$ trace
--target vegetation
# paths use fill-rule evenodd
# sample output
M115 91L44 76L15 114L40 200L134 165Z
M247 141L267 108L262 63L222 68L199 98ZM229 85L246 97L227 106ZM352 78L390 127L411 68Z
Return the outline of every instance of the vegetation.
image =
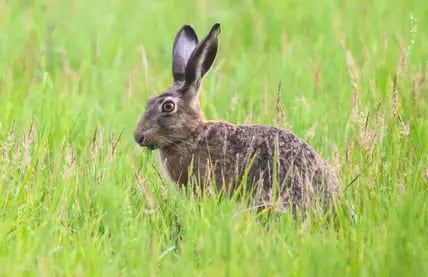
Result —
M78 275L133 276L163 275L246 276L428 276L428 51L428 7L423 0L397 1L252 1L123 1L44 0L40 1L0 1L0 275ZM155 153L138 147L133 140L133 131L149 97L171 86L171 45L176 32L184 23L191 23L200 35L204 35L215 21L222 25L218 57L202 88L202 107L208 119L223 119L236 123L260 123L288 128L306 140L339 170L342 190L335 220L315 215L295 219L290 215L259 214L231 199L219 199L216 194L197 197L178 189L162 176Z

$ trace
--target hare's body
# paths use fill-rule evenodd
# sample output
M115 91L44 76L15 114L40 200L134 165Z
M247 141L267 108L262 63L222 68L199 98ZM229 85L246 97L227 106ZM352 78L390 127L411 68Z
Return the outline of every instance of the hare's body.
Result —
M215 184L219 190L235 191L240 185L245 185L248 192L252 192L257 199L258 204L271 204L279 201L282 205L307 203L317 192L322 194L325 200L331 199L332 193L337 193L338 183L334 173L323 159L307 144L290 132L273 127L256 125L235 125L225 122L208 121L202 124L186 139L171 146L160 149L160 160L172 180L182 185L192 183L203 187ZM273 188L274 183L277 187Z
M235 191L241 183L244 189L253 195L255 203L264 205L279 204L280 207L304 205L319 197L328 202L338 190L338 182L334 171L310 146L290 132L273 127L256 125L248 126L216 121L205 121L200 107L198 93L201 80L212 64L217 52L219 26L217 23L199 44L194 30L189 26L184 26L178 33L174 42L173 53L173 68L174 84L170 89L148 101L145 113L141 119L134 134L136 142L141 145L153 149L159 149L161 163L173 181L184 186L188 184L204 187L216 185L219 190Z

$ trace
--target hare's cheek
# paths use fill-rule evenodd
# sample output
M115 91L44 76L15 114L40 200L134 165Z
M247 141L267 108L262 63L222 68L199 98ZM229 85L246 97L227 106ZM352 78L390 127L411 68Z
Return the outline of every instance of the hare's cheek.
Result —
M159 119L157 123L159 131L163 133L167 133L168 127L169 125L166 119L166 118L163 117Z
M172 116L164 116L159 120L158 124L159 130L166 135L170 132L174 130L177 123L176 117Z

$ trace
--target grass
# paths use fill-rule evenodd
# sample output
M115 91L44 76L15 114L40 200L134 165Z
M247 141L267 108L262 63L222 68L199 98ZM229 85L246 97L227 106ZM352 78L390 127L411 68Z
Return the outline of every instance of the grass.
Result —
M273 276L423 276L428 274L428 103L428 7L423 0L401 1L239 1L233 4L229 1L71 1L0 1L0 276L37 275L136 275ZM155 154L138 148L133 141L132 133L149 96L166 89L171 84L170 53L175 32L185 23L191 23L202 37L214 22L222 23L219 54L213 68L203 82L202 107L208 119L224 119L236 123L263 123L288 128L309 142L339 170L342 190L336 224L329 223L324 217L311 216L305 219L293 219L290 215L258 217L230 199L218 200L214 197L193 198L160 176ZM285 115L277 112L278 83L282 83L279 104Z

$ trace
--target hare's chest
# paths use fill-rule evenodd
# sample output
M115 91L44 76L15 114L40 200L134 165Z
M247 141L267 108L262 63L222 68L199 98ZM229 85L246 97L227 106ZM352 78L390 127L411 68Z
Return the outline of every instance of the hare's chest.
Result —
M201 149L192 149L186 148L181 150L175 149L161 149L159 152L159 159L163 172L175 182L179 184L184 185L190 181L189 178L195 178L195 180L200 180L204 183L208 181L207 175L209 174L209 156L205 151L201 151Z
M187 183L189 174L189 169L192 160L191 155L186 155L186 154L174 151L160 150L159 153L159 160L164 176L168 176L172 181L179 184L183 184Z

